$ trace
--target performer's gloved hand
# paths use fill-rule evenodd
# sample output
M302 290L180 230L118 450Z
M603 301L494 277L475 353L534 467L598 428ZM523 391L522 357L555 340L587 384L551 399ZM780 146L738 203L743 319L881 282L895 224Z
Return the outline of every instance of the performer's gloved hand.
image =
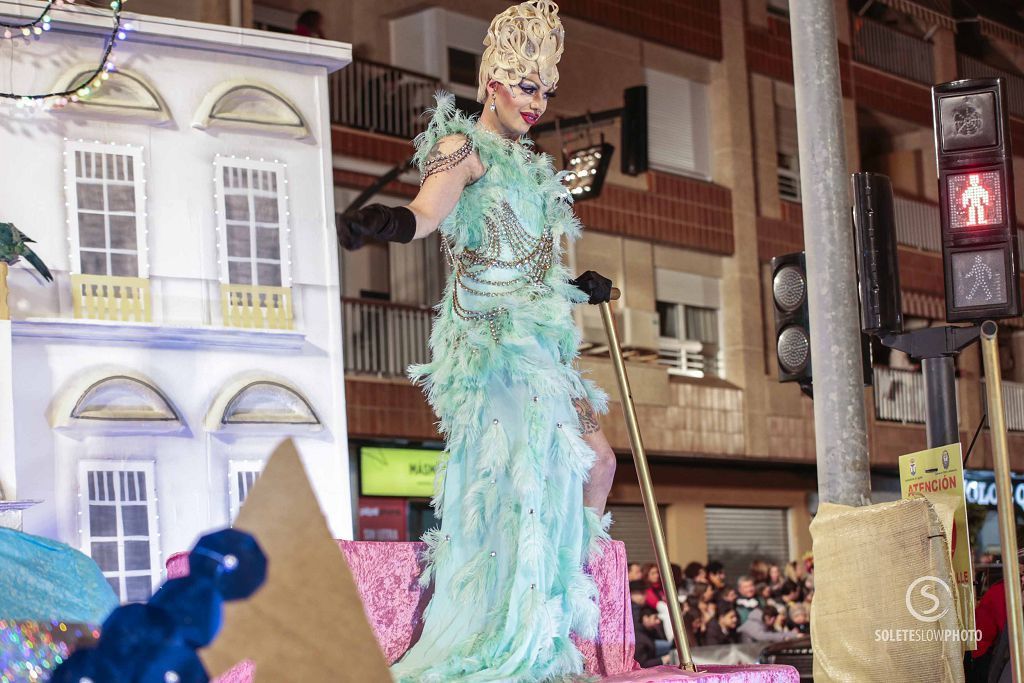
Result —
M598 304L610 301L612 286L612 281L596 272L588 270L569 282L590 296L588 303L593 304Z
M371 204L360 209L347 211L341 216L337 226L339 243L347 250L356 250L363 246L367 238L405 243L411 242L415 235L416 227L416 218L414 213L406 207L389 207L379 204Z

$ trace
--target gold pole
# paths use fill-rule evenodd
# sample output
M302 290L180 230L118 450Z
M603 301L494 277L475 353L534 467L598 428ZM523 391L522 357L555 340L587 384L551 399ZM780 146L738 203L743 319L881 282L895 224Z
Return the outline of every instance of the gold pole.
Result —
M8 269L8 265L5 261L0 261L0 320L10 320L10 312L8 304L8 286L7 281Z
M610 351L618 383L635 465L638 475L645 510L663 584L665 588L669 615L681 666L690 671L697 671L690 654L686 631L682 617L677 592L669 561L665 536L658 510L647 460L643 446L632 396L609 303L600 303L600 311L609 341ZM612 299L618 299L618 290L613 288Z
M984 366L988 421L992 443L1000 541L1003 563L1003 572L1008 620L1011 667L1014 683L1024 683L1024 623L1015 518L1015 505L1012 492L1002 387L996 322L986 320L981 327L981 344Z

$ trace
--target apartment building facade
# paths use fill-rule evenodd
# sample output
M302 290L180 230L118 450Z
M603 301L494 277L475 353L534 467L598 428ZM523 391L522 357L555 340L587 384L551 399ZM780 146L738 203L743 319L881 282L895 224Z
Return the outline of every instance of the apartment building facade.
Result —
M47 284L21 263L9 273L11 320L1 327L2 401L9 424L0 424L0 497L35 503L21 513L23 530L69 543L93 557L124 601L144 600L160 582L167 557L191 547L199 534L229 525L277 442L294 438L335 534L350 538L351 526L341 344L340 296L329 146L327 75L351 61L349 45L158 17L124 15L130 36L113 51L116 65L97 91L61 109L44 109L1 101L6 173L0 187L1 215L36 240L34 248L54 274ZM94 67L110 24L109 9L79 8L52 11L52 29L39 42L12 50L9 87L40 93L68 88ZM4 0L0 16L19 18L36 6Z
M801 194L788 15L785 0L688 0L643 2L566 0L560 3L567 34L559 91L545 118L577 116L621 106L625 87L648 85L650 170L625 176L614 158L602 195L576 205L586 231L568 257L577 271L593 268L613 278L624 296L614 305L674 561L719 559L737 568L756 554L786 561L811 549L807 526L816 507L812 403L794 386L777 383L767 261L773 256L803 249ZM947 0L880 0L875 3L835 2L849 169L886 172L896 186L903 304L909 325L941 324L943 288L929 93L930 84L962 77L1003 75L1009 78L1015 149L1024 156L1024 84L1018 52L1024 41L1020 19L1008 14L959 23ZM435 240L411 245L375 245L342 257L346 396L355 500L365 538L409 538L430 522L427 481L441 443L420 392L403 377L404 366L424 359L432 311L445 272ZM416 116L439 87L471 100L482 37L489 19L508 3L455 0L385 2L245 0L237 16L267 30L289 30L302 9L319 9L326 35L353 42L356 59L330 81L335 198L340 210L383 172L409 158L411 138L423 123ZM865 391L873 477L878 501L897 496L896 458L925 446L922 376L909 358L876 347L874 388ZM614 530L638 561L652 558L620 406L616 401L602 425L622 459L610 503L618 521ZM1024 347L1017 321L1006 321L1004 390L1011 399L1011 447L1024 443ZM979 354L971 348L957 362L962 441L968 444L984 412ZM592 311L581 309L577 317L584 334L581 365L615 397L615 384L600 325ZM537 144L557 158L602 136L618 146L618 121L542 135ZM415 194L416 177L407 173L385 188L375 201L401 203ZM980 438L967 467L991 467L987 442ZM1012 447L1015 469L1024 469L1024 456Z

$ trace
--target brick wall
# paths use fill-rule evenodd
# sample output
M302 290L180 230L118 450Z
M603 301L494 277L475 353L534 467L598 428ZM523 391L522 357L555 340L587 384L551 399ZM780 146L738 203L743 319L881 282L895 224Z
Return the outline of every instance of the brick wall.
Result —
M767 76L775 80L792 83L794 79L793 74L792 49L789 23L783 19L769 15L767 28L750 25L746 25L746 43L747 65L750 72ZM838 49L842 94L848 97L852 95L851 76L850 46L839 42Z
M717 60L722 58L721 19L719 0L644 0L640 3L633 0L560 0L559 5L562 15L580 19L624 33Z
M346 374L345 387L349 437L376 437L405 438L417 440L437 440L441 438L434 425L435 417L424 397L422 390L405 379L383 380Z
M613 185L605 185L601 197L576 204L576 213L587 229L610 233L722 255L732 255L734 248L730 190L710 183L650 170L648 174L649 190L645 191Z
M858 105L879 111L930 128L932 124L931 99L929 88L894 76L892 76L863 65L854 63L852 68L855 88L855 99Z
M333 174L334 184L338 186L362 190L377 180L376 176L357 172L334 169ZM415 197L419 188L414 185L397 181L392 181L381 190L382 193L409 198Z
M413 154L414 150L410 141L339 126L332 126L331 136L332 150L333 154L373 160L394 165L405 161Z

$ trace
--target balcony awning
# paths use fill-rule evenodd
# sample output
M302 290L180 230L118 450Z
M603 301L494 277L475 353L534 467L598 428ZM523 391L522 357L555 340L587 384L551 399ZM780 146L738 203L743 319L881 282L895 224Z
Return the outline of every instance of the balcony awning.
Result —
M925 22L929 25L937 25L955 32L956 24L952 16L951 0L877 0L899 12L915 17Z

